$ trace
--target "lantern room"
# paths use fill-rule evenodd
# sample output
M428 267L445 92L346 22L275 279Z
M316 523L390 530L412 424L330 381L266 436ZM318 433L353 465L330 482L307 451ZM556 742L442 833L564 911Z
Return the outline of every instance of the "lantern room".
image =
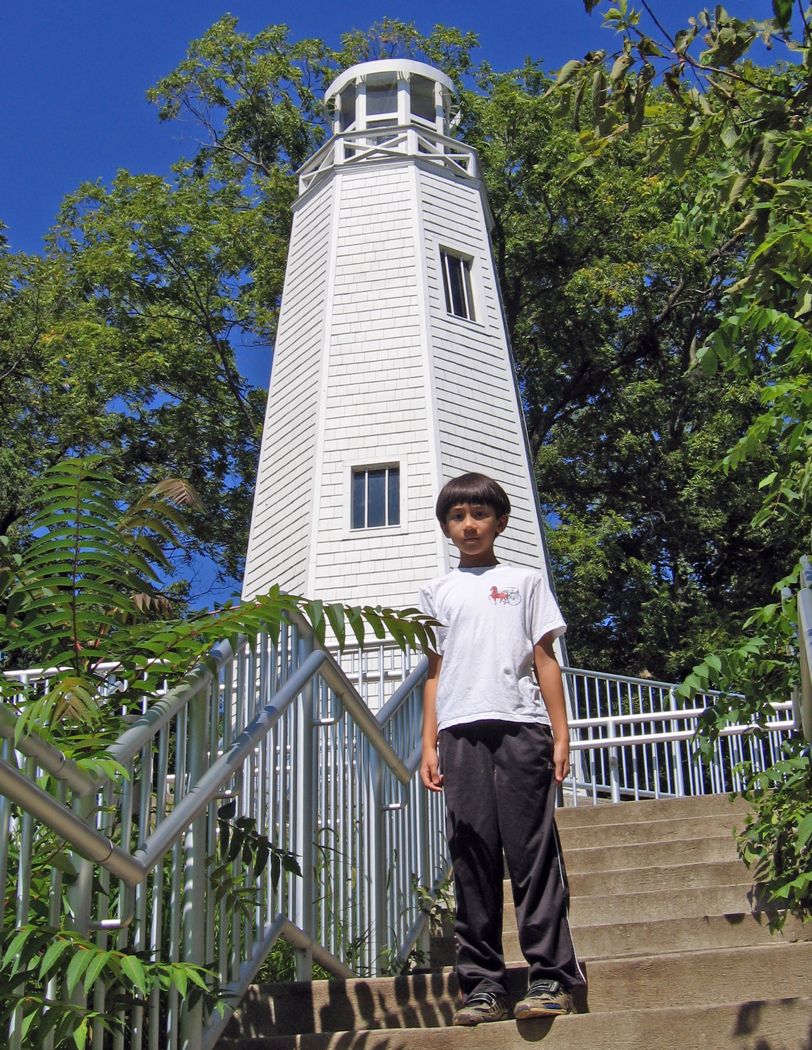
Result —
M333 108L333 130L335 134L409 125L421 126L443 135L449 135L451 123L451 102L454 89L450 78L432 66L412 60L378 60L355 65L338 76L327 89L326 100Z

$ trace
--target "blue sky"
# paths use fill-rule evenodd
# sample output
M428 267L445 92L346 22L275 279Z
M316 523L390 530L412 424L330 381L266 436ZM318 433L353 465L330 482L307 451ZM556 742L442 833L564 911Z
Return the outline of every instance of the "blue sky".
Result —
M159 124L154 108L146 100L145 91L183 59L187 44L228 11L238 17L241 30L252 34L267 24L285 22L296 36L321 36L336 44L341 31L366 27L382 16L414 20L424 32L438 21L479 34L482 54L499 70L516 67L526 55L541 59L550 70L596 46L611 47L612 35L602 29L599 15L586 16L581 0L446 0L445 4L396 0L342 4L320 0L303 3L242 0L29 0L24 4L9 1L0 7L0 219L9 227L8 236L14 249L37 251L63 196L86 179L110 180L118 168L163 173L179 154L192 152L192 128ZM702 5L684 0L649 0L660 20L671 26L680 25ZM769 17L771 0L729 0L728 9L740 16Z

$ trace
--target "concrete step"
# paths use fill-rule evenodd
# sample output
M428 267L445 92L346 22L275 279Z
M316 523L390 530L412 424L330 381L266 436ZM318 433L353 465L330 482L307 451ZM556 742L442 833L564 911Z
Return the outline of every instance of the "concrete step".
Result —
M608 923L625 923L732 913L750 912L758 909L751 882L739 881L725 885L699 887L682 893L670 890L658 890L609 896L600 892L589 896L575 897L571 900L570 921L574 927Z
M708 861L736 860L737 856L735 838L729 833L697 839L685 838L601 846L566 849L565 860L568 874L599 872L673 864L683 864Z
M581 926L572 924L572 934L579 958L584 960L689 951L713 948L729 948L775 943L790 943L812 940L812 923L804 924L791 916L787 918L781 931L770 931L768 914L742 911L681 918L666 918L657 920L601 923ZM455 945L453 935L431 939L431 969L455 965ZM520 965L523 959L515 923L506 909L503 943L506 961Z
M808 996L812 966L812 941L793 944L770 944L738 949L722 949L589 961L584 966L589 987L578 1008L595 1015L615 1012L621 1003L640 1011L668 1008L691 1008L698 1013L717 1003L749 1003L755 993L759 998L778 999ZM314 1032L348 1032L373 1029L429 1028L448 1026L458 998L456 980L451 970L436 973L363 980L298 983L251 989L239 1013L231 1021L226 1034L229 1039ZM509 992L514 1003L523 993L527 980L526 966L509 968Z
M787 997L708 1005L697 1011L693 1006L647 1010L629 1008L598 1014L562 1017L555 1020L508 1021L471 1028L443 1028L371 1030L222 1040L217 1050L424 1050L526 1050L527 1044L542 1041L548 1050L644 1050L781 1050L810 1050L812 1046L812 997Z
M768 916L741 912L679 919L671 918L645 922L609 923L572 928L572 936L580 959L587 961L591 959L661 954L716 948L732 948L774 943L786 944L812 939L812 923L802 924L799 920L787 919L783 931L775 933L770 931ZM432 947L432 958L445 965L454 965L454 939L449 937ZM505 958L514 963L522 962L522 955L515 927L504 935Z
M733 812L725 814L683 818L676 818L648 821L634 821L615 823L604 823L559 829L565 853L572 849L669 840L698 839L723 835L742 825L742 818Z
M723 915L713 915L685 918L671 918L647 922L613 923L573 929L573 936L580 958L588 959L661 954L708 949L745 947L763 944L789 944L812 939L812 924L789 919L780 933L770 932L768 916L751 913L730 913ZM515 939L516 954L510 948L509 957L518 961L521 957L517 935Z
M793 944L768 944L750 947L664 954L629 958L596 960L586 964L589 1013L617 1009L618 1002L631 1003L642 1009L655 1009L660 1006L686 1007L718 1002L748 1001L755 995L766 998L809 996L812 970L812 940Z
M612 871L598 871L590 873L577 873L569 876L570 891L573 898L598 894L614 895L626 892L642 892L671 889L677 892L694 888L728 884L747 878L748 870L740 860L733 860L643 867Z
M741 822L749 811L747 803L739 797L732 799L726 794L712 794L707 796L614 803L596 806L587 804L561 807L556 810L556 822L560 830L585 826L669 819L686 819L712 815L713 817L732 815Z

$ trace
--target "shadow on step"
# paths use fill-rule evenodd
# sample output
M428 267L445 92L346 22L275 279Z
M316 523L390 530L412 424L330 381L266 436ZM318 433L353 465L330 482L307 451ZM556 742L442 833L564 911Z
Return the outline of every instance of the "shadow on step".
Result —
M770 1006L769 1002L759 1001L753 1001L742 1004L739 1010L733 1034L738 1039L756 1034L765 1027L762 1015ZM752 1046L752 1050L783 1050L787 1043L779 1036L774 1042L769 1036L761 1035ZM812 1019L810 1019L804 1042L798 1045L798 1050L812 1050ZM798 1003L803 1008L804 1000L794 999L783 1000L789 1005Z
M395 1030L445 1028L451 1025L453 1014L460 1001L456 976L450 971L411 974L405 977L305 982L250 988L239 1009L229 1021L225 1034L230 1040L305 1036L311 1033L359 1033L365 1030ZM526 993L528 981L527 966L510 966L508 970L508 994L511 1006ZM533 1041L543 1038L549 1028L549 1020L522 1022L523 1038ZM576 1000L578 1012L588 1012L585 988ZM341 1043L330 1043L331 1050L337 1050Z

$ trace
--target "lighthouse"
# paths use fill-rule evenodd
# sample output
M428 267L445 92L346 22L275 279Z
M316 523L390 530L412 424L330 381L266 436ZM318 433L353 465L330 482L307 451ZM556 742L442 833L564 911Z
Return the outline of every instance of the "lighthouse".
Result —
M513 506L509 527L498 544L501 560L547 571L544 533L489 238L490 213L475 150L452 135L454 87L448 76L424 62L383 59L355 65L333 80L325 96L333 116L333 135L301 168L258 472L243 592L246 599L277 583L286 590L325 600L399 607L414 605L418 584L453 567L457 555L433 517L436 494L446 480L473 469L493 476L508 490Z

